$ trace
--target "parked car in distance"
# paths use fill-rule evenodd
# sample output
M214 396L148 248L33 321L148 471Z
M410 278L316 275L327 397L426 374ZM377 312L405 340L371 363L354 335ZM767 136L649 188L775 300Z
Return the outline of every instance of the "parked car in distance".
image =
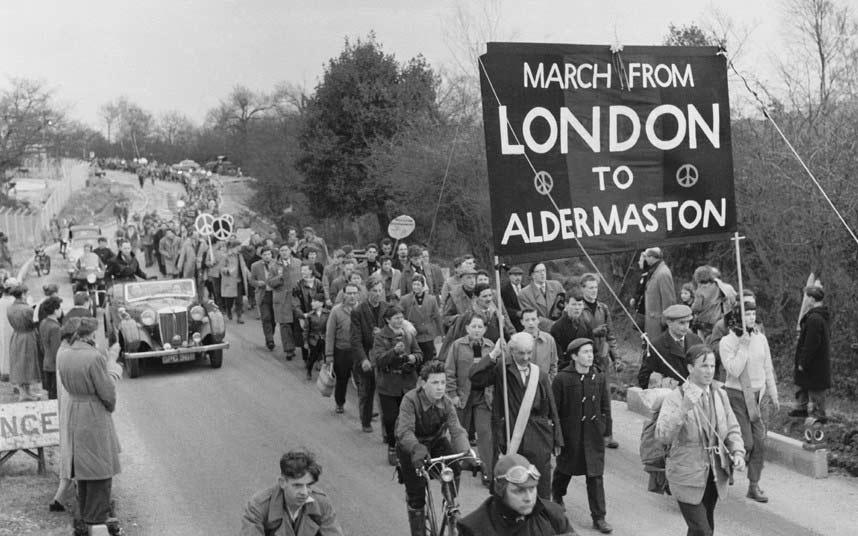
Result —
M108 291L108 309L105 316L105 328L110 342L119 342L121 350L120 357L124 362L131 378L139 377L141 370L141 361L145 359L157 359L166 364L208 359L210 366L216 369L222 367L223 351L229 347L229 342L225 341L225 325L223 314L211 300L199 302L194 279L172 279L116 284Z

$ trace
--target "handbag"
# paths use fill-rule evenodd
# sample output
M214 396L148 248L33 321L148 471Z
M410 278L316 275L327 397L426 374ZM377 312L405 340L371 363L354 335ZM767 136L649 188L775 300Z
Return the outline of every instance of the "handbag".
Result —
M324 364L321 368L317 379L316 386L320 393L324 397L331 397L333 393L336 381L332 364Z

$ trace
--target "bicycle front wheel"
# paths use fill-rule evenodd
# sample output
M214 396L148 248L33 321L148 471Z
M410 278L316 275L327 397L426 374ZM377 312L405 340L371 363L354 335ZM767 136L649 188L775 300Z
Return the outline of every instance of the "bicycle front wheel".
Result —
M434 503L431 490L428 479L427 480L426 485L425 518L425 532L426 536L439 536L439 527L435 515Z

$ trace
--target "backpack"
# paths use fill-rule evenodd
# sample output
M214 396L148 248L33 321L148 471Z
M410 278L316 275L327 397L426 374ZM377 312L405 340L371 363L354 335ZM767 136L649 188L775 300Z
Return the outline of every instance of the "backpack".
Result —
M655 438L656 425L662 404L667 395L672 391L672 389L662 388L652 388L641 391L641 398L644 405L649 409L650 413L649 417L644 423L641 434L640 446L639 451L641 460L645 467L649 469L664 469L668 447Z

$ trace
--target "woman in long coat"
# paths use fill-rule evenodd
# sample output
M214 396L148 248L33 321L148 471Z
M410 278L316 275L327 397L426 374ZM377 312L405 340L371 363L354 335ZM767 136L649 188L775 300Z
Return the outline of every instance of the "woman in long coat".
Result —
M7 317L13 331L11 338L9 350L10 360L10 383L19 386L19 401L28 401L39 400L38 396L31 394L29 384L41 382L41 372L39 362L39 353L37 331L37 325L33 318L33 309L27 303L28 290L26 286L20 285L11 290L11 295L15 298L15 302L8 308Z
M243 307L243 297L246 291L249 271L240 250L240 242L231 239L227 244L226 256L221 264L221 283L220 292L228 318L231 320L234 307L238 323L244 323L242 319Z
M569 484L573 475L585 475L589 505L594 527L604 533L610 532L612 528L605 522L606 506L603 480L605 444L603 437L611 422L611 403L603 373L593 365L594 357L594 344L591 339L581 338L572 341L567 349L572 355L572 362L557 374L552 387L563 437L564 445L556 461L552 484L552 499L562 505Z
M111 415L117 404L115 384L122 372L115 360L118 355L118 345L111 348L109 357L95 347L94 334L98 326L96 319L82 318L71 345L60 349L57 359L57 367L61 383L68 393L68 419L65 424L68 443L64 451L62 463L70 465L70 475L77 482L79 507L82 520L88 525L104 523L110 515L110 495L112 478L120 472L119 454L120 446Z
M10 370L10 359L9 352L12 333L11 325L7 322L2 322L2 319L7 317L8 308L14 303L14 297L11 296L11 290L19 284L16 279L10 277L3 282L2 293L0 297L0 377L8 377Z

